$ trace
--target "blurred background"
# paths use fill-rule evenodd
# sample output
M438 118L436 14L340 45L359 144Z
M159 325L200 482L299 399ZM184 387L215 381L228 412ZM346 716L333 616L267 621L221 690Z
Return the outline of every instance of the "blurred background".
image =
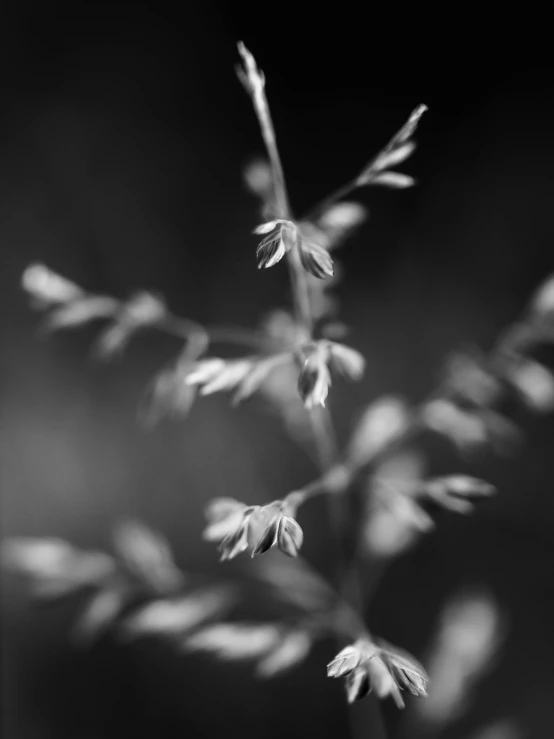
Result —
M354 199L368 207L371 216L342 252L341 317L352 329L349 341L367 357L367 372L361 384L336 383L330 403L343 440L360 408L382 394L398 394L415 403L432 390L445 355L464 345L489 349L498 333L520 313L533 290L553 270L554 70L545 47L546 6L529 4L512 17L492 4L424 8L343 4L324 10L286 1L275 6L205 1L201 3L13 3L6 6L2 25L0 147L1 445L2 535L7 536L60 536L82 547L108 548L114 524L131 515L166 534L182 569L221 575L214 548L201 540L206 500L227 494L252 503L270 500L314 477L314 465L255 400L233 411L224 395L197 404L188 419L146 429L137 422L137 407L152 376L179 351L178 341L151 333L135 340L119 363L102 364L89 357L96 326L38 338L38 318L19 286L26 265L39 261L90 291L125 298L138 287L161 292L174 313L208 323L256 325L261 315L289 301L286 270L256 270L252 229L258 222L257 202L243 185L243 166L264 152L251 103L235 76L236 40L243 40L264 71L292 201L301 213L355 174L423 101L430 107L416 135L420 147L403 169L418 178L418 187L406 191L360 190ZM154 644L123 646L104 640L91 650L75 650L66 638L74 607L32 608L19 581L2 578L2 720L5 739L87 739L158 736L344 736L346 708L342 691L324 675L334 644L320 643L304 665L273 682L256 682L249 668L176 655ZM520 414L526 443L509 459L489 454L468 465L442 444L430 449L432 472L464 471L492 482L500 491L471 517L446 516L437 530L394 563L373 599L369 620L373 631L423 657L435 637L444 603L464 587L484 588L507 614L509 634L497 659L478 686L468 711L440 735L471 738L488 725L487 739L554 736L551 659L554 654L554 497L553 418ZM330 566L325 508L314 502L302 516L307 557L324 572ZM397 711L387 703L384 716L392 733L402 734Z

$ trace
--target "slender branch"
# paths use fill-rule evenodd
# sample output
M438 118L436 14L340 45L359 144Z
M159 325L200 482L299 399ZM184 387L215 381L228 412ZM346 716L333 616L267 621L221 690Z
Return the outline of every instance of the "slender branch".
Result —
M258 69L254 58L243 45L239 43L239 51L244 61L245 71L240 70L239 75L251 95L269 158L272 172L276 205L279 217L289 220L293 220L282 166L271 116L265 93L265 78ZM307 336L311 337L313 329L313 318L307 276L301 261L297 244L287 252L287 258L296 322L305 329ZM338 457L334 431L331 416L326 408L321 413L312 408L309 413L310 423L320 469L324 474L333 468ZM362 615L358 608L360 601L358 589L352 589L349 594L344 593L344 586L349 584L341 581L346 565L342 542L342 537L344 513L340 499L329 499L328 508L328 516L336 552L337 576L340 592L346 596L346 601L350 600L349 610L355 617L358 622L362 622ZM352 735L361 737L367 735L367 722L354 721L350 710L348 714ZM380 736L385 736L381 719L379 718L378 727ZM380 712L376 705L373 712Z
M290 207L285 182L284 173L277 146L275 132L269 108L265 94L265 77L257 67L254 57L246 48L241 41L237 47L243 60L245 69L237 69L239 77L245 86L251 97L254 107L270 162L274 187L274 191L279 218L289 219Z
M282 165L271 115L265 92L265 78L258 68L253 57L243 44L239 44L239 51L246 66L241 78L251 96L266 147L271 167L277 211L280 217L289 220L293 219ZM312 336L313 320L306 272L302 265L297 245L287 252L287 258L296 322L305 328L307 335ZM337 453L332 422L329 413L325 409L322 414L315 410L310 410L309 417L320 470L324 472L331 468L337 457ZM331 502L329 506L329 518L336 543L338 558L342 565L341 529L339 529L343 511L339 511L340 503Z
M361 171L358 175L340 187L317 204L306 217L307 220L315 219L337 201L359 187L370 184L389 164L398 163L409 157L416 145L410 139L417 126L422 115L427 110L427 106L422 104L413 110L408 120L402 127Z
M172 335L186 339L193 333L201 331L207 335L211 344L215 343L228 344L248 347L258 350L262 349L270 350L274 344L261 332L240 327L217 325L205 326L189 319L185 319L170 314L166 318L152 326Z

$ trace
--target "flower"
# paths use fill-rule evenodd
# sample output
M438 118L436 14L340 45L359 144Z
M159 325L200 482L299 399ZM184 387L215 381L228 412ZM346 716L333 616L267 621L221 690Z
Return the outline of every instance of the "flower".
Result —
M234 533L241 526L247 506L243 503L231 498L220 497L212 500L208 505L205 512L206 517L208 520L208 525L202 534L205 541L221 541L229 535Z
M372 185L376 184L401 189L409 187L415 184L413 177L387 169L401 163L408 159L416 148L416 144L411 138L419 123L421 117L428 108L423 103L413 110L408 120L383 149L370 162L362 171L356 180L356 186Z
M326 358L321 352L315 351L306 358L300 373L298 380L298 390L306 408L310 409L317 405L324 407L331 383L331 378Z
M333 262L327 250L304 236L294 222L284 219L276 219L259 225L254 231L255 234L265 235L257 249L258 269L271 267L281 261L285 254L294 248L298 248L298 255L303 268L312 275L320 279L333 276Z
M220 561L226 561L234 558L248 548L248 531L249 521L252 511L245 510L237 528L226 536L221 542L219 548L221 554Z
M319 279L323 279L327 277L332 277L334 273L333 261L326 249L316 243L300 237L298 240L300 258L302 265L307 272Z
M221 562L232 559L249 548L252 558L267 551L275 545L288 556L296 557L303 541L303 531L294 518L296 503L289 495L288 501L278 500L264 506L250 506L230 498L215 498L208 506L206 510L208 525L203 534L205 541L220 541L219 549L221 554Z
M331 383L330 366L352 379L360 379L365 367L365 361L362 355L355 350L342 344L326 340L319 341L305 344L300 351L300 359L303 363L298 380L298 390L306 408L310 409L317 405L324 407Z
M282 514L277 514L270 522L261 538L252 552L252 557L263 553L269 550L272 546L276 546L283 552L291 557L297 557L303 541L303 533L301 528L297 522L290 516Z
M232 401L235 405L249 397L260 388L277 366L291 361L291 352L281 352L265 356L255 356L226 360L218 358L208 358L202 359L193 364L184 381L188 386L198 386L200 395L204 396L223 391L235 391Z
M283 219L278 219L262 224L255 229L253 233L260 234L267 234L260 243L256 251L259 269L271 267L278 263L293 246L296 242L297 232L296 226L291 221Z
M400 690L407 690L415 696L425 696L428 678L422 666L410 655L384 642L376 643L365 637L342 650L327 666L328 677L346 677L347 700L351 703L362 698L374 689L380 699L391 695L400 709L405 706Z

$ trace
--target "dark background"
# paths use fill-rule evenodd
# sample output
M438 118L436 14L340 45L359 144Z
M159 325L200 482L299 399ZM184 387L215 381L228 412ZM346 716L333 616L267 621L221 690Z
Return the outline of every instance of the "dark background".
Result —
M204 402L181 424L169 423L147 432L136 423L136 408L147 381L179 348L171 339L151 336L136 341L118 366L89 361L94 328L37 339L37 321L18 285L25 265L38 260L92 291L124 297L137 287L162 291L174 312L203 321L256 325L257 316L288 299L285 269L257 273L251 229L257 224L256 202L243 188L241 170L250 157L264 153L251 105L234 74L237 40L243 40L264 70L292 200L299 213L357 172L421 101L430 106L418 132L419 149L404 169L420 181L414 190L360 192L356 198L370 208L371 217L341 255L346 275L340 289L343 319L353 327L352 343L368 357L367 374L358 386L336 385L331 403L342 436L359 407L384 393L400 393L415 402L431 389L445 353L470 342L487 349L502 328L517 316L533 289L553 268L554 72L548 52L548 4L526 4L511 12L499 4L405 6L208 3L7 3L3 11L0 77L0 284L2 336L1 473L3 535L61 536L83 546L108 546L110 530L120 517L135 515L167 534L183 568L216 572L215 553L199 539L207 499L227 494L252 502L272 499L314 475L313 467L254 402L232 412L225 396ZM91 653L74 652L66 642L73 609L33 610L16 583L8 582L2 592L4 674L2 695L4 735L9 739L175 736L344 736L343 694L323 673L334 646L322 644L302 668L271 683L256 684L249 669L181 658L161 649L99 644ZM479 687L471 713L446 735L460 738L495 717L517 718L528 738L554 735L551 664L554 653L552 583L554 511L553 419L524 418L526 443L515 459L486 458L467 469L497 484L500 494L470 519L449 517L435 534L394 565L372 605L372 629L421 655L430 640L442 601L463 584L487 586L510 616L510 636L498 664ZM324 511L314 504L303 521L309 558L325 567L327 534ZM455 455L440 447L432 461L439 473L457 466Z

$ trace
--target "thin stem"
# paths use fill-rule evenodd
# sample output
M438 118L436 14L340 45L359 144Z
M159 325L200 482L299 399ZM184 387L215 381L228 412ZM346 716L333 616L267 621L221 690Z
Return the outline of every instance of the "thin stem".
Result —
M277 146L275 132L269 108L265 94L265 78L258 68L254 58L242 43L239 43L238 48L244 63L244 71L239 68L239 76L250 95L252 100L270 162L278 217L288 220L290 211L289 202L285 182L284 173Z
M274 127L265 93L265 79L259 70L252 55L240 43L239 50L244 62L245 68L242 79L250 93L270 162L272 173L276 206L279 217L289 220L293 218L288 196L282 164L277 145ZM296 321L305 328L310 337L313 327L313 321L307 276L300 259L299 251L296 245L287 254ZM338 456L332 420L328 411L319 412L311 409L309 416L320 469L324 473L328 472L336 462ZM333 534L337 556L337 577L339 582L345 568L345 558L341 541L344 519L344 512L340 501L330 499L328 503L329 519ZM359 598L357 589L350 593L354 608Z
M164 319L151 326L179 338L187 339L193 334L203 332L209 339L210 343L222 343L249 347L257 350L270 348L271 342L260 332L239 327L216 326L204 326L192 320L179 317L169 314Z
M300 260L298 249L296 247L287 252L287 261L291 286L292 299L296 321L305 331L308 336L311 336L313 328L313 322L308 284L306 274Z
M241 78L251 95L269 158L272 172L276 207L279 217L291 221L293 217L291 210L281 161L276 141L275 131L265 93L265 79L259 70L253 57L246 49L243 44L239 44L239 51L243 59L245 70L240 73ZM297 323L302 326L310 338L313 330L313 320L307 276L302 264L296 243L287 253L295 316ZM332 423L328 410L321 413L310 410L310 422L320 468L323 473L329 471L336 462L338 456ZM341 541L343 512L338 499L329 501L328 508L330 523L333 532L339 572L339 582L343 568L344 554ZM354 723L349 710L348 715L353 736L361 736L367 734L367 724ZM351 606L355 612L358 598L355 591L352 598Z

